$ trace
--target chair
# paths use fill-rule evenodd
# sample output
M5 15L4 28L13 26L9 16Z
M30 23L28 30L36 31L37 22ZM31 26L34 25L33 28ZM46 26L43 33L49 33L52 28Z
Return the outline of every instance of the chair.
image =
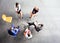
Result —
M11 17L6 17L5 13L4 15L3 13L2 18L3 20L10 23L12 22L12 17L10 16Z

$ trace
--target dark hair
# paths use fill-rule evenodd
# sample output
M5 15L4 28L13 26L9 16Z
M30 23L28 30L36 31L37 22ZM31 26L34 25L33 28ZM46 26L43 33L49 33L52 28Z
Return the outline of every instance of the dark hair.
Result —
M41 27L43 27L43 24L41 24Z
M30 37L30 34L28 34L28 37Z
M18 4L20 4L16 2L16 8Z

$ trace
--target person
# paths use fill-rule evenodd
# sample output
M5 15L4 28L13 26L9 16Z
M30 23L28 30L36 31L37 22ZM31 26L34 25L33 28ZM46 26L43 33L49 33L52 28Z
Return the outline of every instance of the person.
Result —
M27 28L26 29L24 32L24 36L28 39L31 39L32 38L32 34L30 30Z
M40 9L36 6L35 6L32 11L29 18L32 18L33 15L34 17L39 10Z
M22 16L21 5L20 4L16 2L15 6L15 10L17 14L20 14L20 18L24 18Z
M42 31L43 24L38 24L36 20L36 22L30 22L32 23L28 22L28 23L29 28L32 24L33 25L36 31L39 32L41 29Z
M19 31L20 31L20 27L18 25L17 27L13 26L12 27L11 26L9 30L8 28L8 34L14 37L16 37Z
M41 29L42 31L43 24L38 24L38 26L35 26L35 29L38 33Z

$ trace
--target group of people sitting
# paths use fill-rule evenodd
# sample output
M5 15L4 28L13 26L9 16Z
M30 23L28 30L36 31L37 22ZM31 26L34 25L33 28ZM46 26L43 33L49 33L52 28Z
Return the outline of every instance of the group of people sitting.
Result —
M28 26L27 24L27 28L24 28L24 33L23 33L25 37L26 38L28 39L32 38L32 33L30 29L30 25L31 27L33 25L35 30L38 32L41 30L42 30L43 24L39 24L36 22L27 22ZM8 29L8 34L14 37L16 37L19 31L20 32L21 32L21 28L18 26L17 27L13 25Z

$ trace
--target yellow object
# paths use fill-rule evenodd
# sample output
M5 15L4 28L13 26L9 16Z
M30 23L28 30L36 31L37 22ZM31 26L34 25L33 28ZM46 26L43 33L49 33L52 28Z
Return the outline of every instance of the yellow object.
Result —
M5 13L4 15L3 13L2 18L3 20L10 23L12 22L12 17L6 17Z

